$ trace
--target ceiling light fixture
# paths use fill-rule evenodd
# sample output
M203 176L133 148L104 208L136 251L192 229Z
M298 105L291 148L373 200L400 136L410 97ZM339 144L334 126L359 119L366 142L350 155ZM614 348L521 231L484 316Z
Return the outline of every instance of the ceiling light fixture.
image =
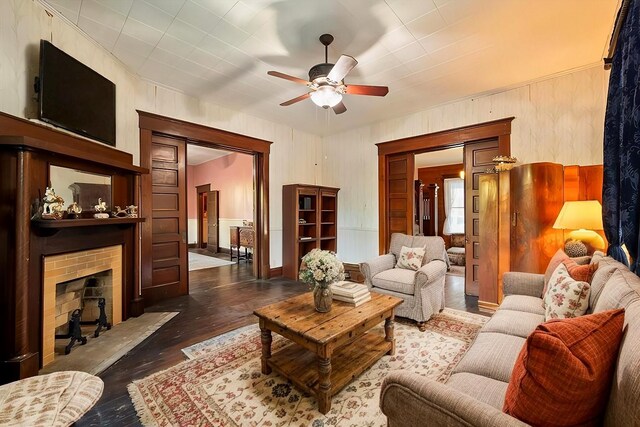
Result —
M326 85L320 87L315 91L310 93L311 100L317 105L325 109L333 107L340 103L342 99L342 94L338 93L333 86Z

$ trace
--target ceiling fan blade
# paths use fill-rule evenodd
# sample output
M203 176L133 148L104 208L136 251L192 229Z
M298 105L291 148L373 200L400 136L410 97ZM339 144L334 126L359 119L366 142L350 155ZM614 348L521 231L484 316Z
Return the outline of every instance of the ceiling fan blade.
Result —
M328 79L335 82L341 82L348 73L356 66L358 62L352 57L347 55L341 55L340 57L327 76L327 80Z
M281 106L288 106L306 99L310 97L310 93L307 93L302 95L284 102L279 105Z
M276 77L295 82L296 83L307 85L311 83L303 79L288 75L280 72L274 71L268 71L267 74Z
M332 108L336 115L337 114L341 114L347 111L347 109L343 102L342 101L340 102L334 106Z
M346 85L346 93L349 94L356 95L379 96L384 96L389 92L388 87L384 86L378 86L356 85Z

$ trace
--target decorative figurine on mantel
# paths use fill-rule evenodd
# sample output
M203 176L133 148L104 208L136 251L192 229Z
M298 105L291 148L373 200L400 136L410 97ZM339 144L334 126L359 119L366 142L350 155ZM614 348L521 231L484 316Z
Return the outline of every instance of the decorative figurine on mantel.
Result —
M115 210L113 211L112 212L112 216L118 218L126 218L128 215L126 209L123 209L119 206L115 206Z
M96 213L94 214L94 218L99 219L108 219L110 214L106 213L107 210L107 206L105 201L104 201L100 198L98 198L98 204L94 206L94 209Z
M138 207L135 205L130 205L126 207L127 217L132 218L138 218Z
M68 206L67 211L67 218L70 219L74 219L78 218L80 213L82 212L82 208L76 203L78 202L73 202L72 204Z
M45 196L43 199L43 211L41 215L42 219L61 219L63 215L64 203L64 199L60 196L56 195L54 189L47 186L45 192Z

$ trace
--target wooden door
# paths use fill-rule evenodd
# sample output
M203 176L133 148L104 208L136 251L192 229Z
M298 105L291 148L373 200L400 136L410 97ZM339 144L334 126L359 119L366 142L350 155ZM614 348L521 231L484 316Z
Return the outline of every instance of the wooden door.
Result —
M413 235L414 183L414 153L403 153L387 156L386 179L387 194L386 207L387 229L384 252L389 249L390 236L395 232Z
M152 203L151 218L151 282L143 284L143 295L146 305L164 298L188 294L188 266L186 204L186 194L185 141L153 134L150 149ZM148 261L143 259L143 264Z
M197 247L202 248L206 248L208 239L207 234L208 234L207 219L207 194L210 190L210 184L203 184L195 187L197 194ZM193 185L187 182L187 186L191 186Z
M212 252L215 253L219 252L219 191L209 191L206 196L207 204L207 217L208 231L207 229L208 236L207 249Z
M479 196L479 177L489 169L493 167L492 159L499 155L499 148L498 139L465 144L464 149L465 193L465 256L466 260L465 277L465 293L468 295L479 296L479 285L478 281L480 265L479 264L480 252L479 212L480 203Z

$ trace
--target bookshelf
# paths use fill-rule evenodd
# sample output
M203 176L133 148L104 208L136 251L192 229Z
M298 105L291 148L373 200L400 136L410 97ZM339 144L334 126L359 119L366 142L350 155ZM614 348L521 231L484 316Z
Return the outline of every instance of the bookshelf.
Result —
M335 188L297 184L283 185L283 276L292 279L297 280L302 257L313 249L318 248L335 252L337 248L337 196L339 189Z

